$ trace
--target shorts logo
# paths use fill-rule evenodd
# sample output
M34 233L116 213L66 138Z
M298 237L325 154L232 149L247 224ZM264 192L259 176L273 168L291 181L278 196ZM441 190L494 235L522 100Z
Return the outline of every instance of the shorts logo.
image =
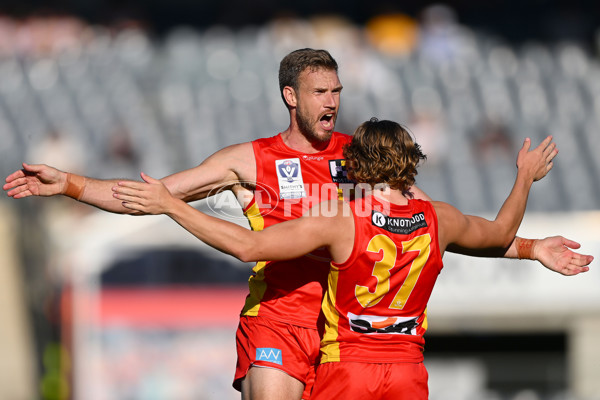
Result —
M428 226L423 212L414 215L410 218L394 217L390 217L378 211L372 211L372 224L389 232L397 234L409 234L421 228Z
M337 159L335 160L329 160L329 164L330 172L332 179L333 183L351 183L347 176L346 159Z
M276 160L276 168L278 179L280 199L293 199L306 197L306 193L301 170L300 160L297 158L292 159Z
M270 348L256 348L256 361L265 361L274 363L282 365L282 355L280 349Z

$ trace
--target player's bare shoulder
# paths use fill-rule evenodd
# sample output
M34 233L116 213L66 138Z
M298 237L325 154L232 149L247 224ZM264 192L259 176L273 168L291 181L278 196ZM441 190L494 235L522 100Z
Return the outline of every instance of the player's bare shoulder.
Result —
M231 169L237 176L240 182L248 184L256 182L256 161L253 147L251 142L240 143L232 145L226 148L228 163L231 167Z
M451 204L439 201L431 201L437 215L440 244L443 245L443 249L449 243L453 243L456 239L465 223L465 218L464 214Z
M247 208L249 199L253 198L252 193L256 187L256 181L257 177L255 153L251 142L246 142L242 143L236 144L227 147L220 151L220 162L225 163L232 174L235 178L236 183L231 186L230 188L238 199L242 207Z
M438 224L452 225L457 223L458 220L464 218L464 214L454 206L448 203L440 201L433 201L431 202L437 214Z

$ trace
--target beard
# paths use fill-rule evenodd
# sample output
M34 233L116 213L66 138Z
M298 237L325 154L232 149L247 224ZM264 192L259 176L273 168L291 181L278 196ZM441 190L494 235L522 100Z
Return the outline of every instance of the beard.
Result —
M300 131L309 141L314 142L319 142L321 143L329 141L332 135L333 129L329 131L324 131L324 133L317 132L319 131L314 127L318 125L318 121L312 122L310 116L304 113L302 108L298 104L296 115L296 120L298 127ZM332 120L335 123L335 114ZM333 123L332 127L336 125Z

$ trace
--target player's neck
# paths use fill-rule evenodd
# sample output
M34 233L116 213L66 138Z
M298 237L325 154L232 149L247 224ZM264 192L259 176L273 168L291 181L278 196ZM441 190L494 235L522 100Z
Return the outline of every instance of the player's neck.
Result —
M309 138L305 135L295 126L291 126L286 130L280 134L285 145L294 150L300 152L309 154L321 152L329 146L330 139L324 141L313 138Z

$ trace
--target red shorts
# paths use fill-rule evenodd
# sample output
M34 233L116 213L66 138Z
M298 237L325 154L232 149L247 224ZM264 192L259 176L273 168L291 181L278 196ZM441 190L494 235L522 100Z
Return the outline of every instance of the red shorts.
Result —
M401 400L428 400L428 373L423 363L384 363L340 362L329 362L321 364L317 367L316 378L312 394L311 400L326 400L335 399L354 400L377 399L384 400L388 399Z
M305 384L303 399L309 399L314 381L316 364L319 353L320 338L317 330L289 324L263 317L246 317L242 316L236 333L237 363L233 386L236 390L241 391L241 381L252 366L266 367L278 369L284 372Z

